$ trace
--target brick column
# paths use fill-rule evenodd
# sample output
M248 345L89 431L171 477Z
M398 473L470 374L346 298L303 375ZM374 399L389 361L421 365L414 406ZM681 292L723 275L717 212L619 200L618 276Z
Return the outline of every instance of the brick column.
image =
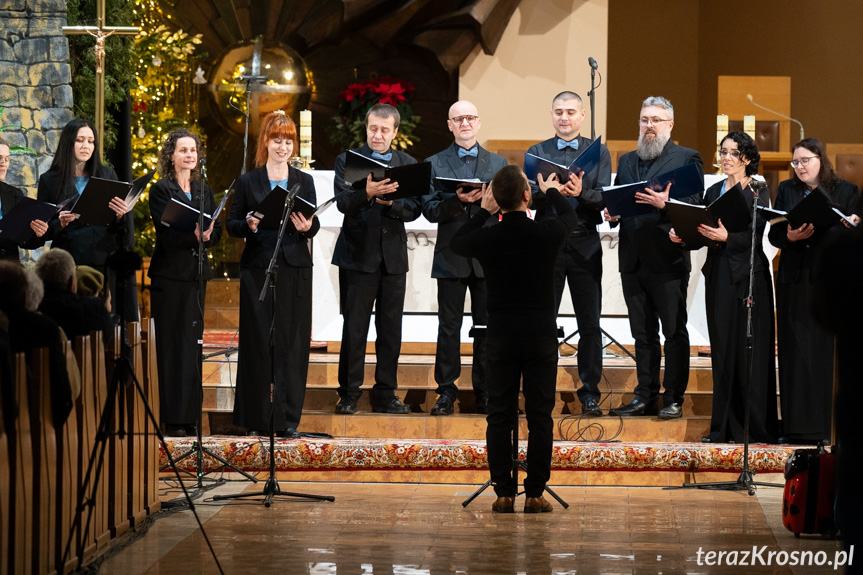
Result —
M4 3L0 8L3 35L0 40L0 102L5 102L6 109L0 119L1 125L20 125L23 129L3 132L2 136L12 146L26 146L36 151L38 156L14 155L6 179L9 184L25 189L30 196L35 197L39 174L48 170L64 125L74 117L68 42L61 29L66 23L66 0L28 0L24 2Z

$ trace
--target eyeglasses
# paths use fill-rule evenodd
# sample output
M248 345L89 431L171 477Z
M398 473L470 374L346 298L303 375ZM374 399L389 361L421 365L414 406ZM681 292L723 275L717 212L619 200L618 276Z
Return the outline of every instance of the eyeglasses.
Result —
M736 160L741 157L741 152L738 150L719 150L719 156L723 158L729 156Z
M0 156L0 165L5 165L10 163L10 156Z
M471 125L478 121L479 117L475 115L463 115L449 119L457 125L461 125L461 124L466 121Z
M667 119L662 119L657 117L651 118L643 117L639 119L638 124L643 127L652 125L657 126L665 122L670 122L673 120Z
M811 160L820 158L817 156L810 156L808 157L804 157L797 160L791 160L790 165L795 169L800 166L807 166Z

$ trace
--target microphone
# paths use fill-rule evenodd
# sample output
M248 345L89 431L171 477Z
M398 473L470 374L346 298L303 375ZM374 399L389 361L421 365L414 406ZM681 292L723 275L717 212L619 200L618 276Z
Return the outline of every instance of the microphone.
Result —
M596 61L593 57L589 57L588 60L589 65L592 69L596 70L598 69L598 65Z
M265 82L268 80L268 76L264 75L243 75L236 78L235 77L235 81L250 82Z
M759 108L774 114L782 118L796 123L800 128L800 140L803 140L805 138L804 133L804 128L801 122L798 120L780 113L776 111L763 106L755 102L754 101L752 94L747 94L746 99L755 106Z
M199 162L202 166L206 164L206 158L201 158L200 157Z
M290 190L287 197L287 201L293 201L299 192L301 188L301 184L297 182Z

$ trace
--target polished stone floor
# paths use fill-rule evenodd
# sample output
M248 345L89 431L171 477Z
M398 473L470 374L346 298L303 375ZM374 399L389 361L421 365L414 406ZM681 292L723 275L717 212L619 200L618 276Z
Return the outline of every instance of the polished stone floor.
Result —
M802 551L833 561L841 544L814 536L796 538L781 526L781 489L760 488L753 498L742 492L664 490L652 487L560 487L555 491L571 505L565 510L555 502L552 514L522 514L520 497L514 514L493 514L490 509L493 498L490 488L464 509L461 504L476 486L342 483L281 483L282 490L335 496L335 503L291 498L278 500L269 508L252 501L225 503L211 501L212 494L261 490L261 483L229 482L198 496L196 506L225 574L384 574L391 575L463 573L475 574L712 573L834 573L833 567L792 567L776 565ZM190 511L162 511L145 535L102 563L100 574L191 574L219 572ZM737 566L707 564L710 551L736 552ZM741 565L744 551L750 551L760 550L753 567ZM164 484L165 502L181 495L176 485ZM775 556L768 565L770 551L793 553Z

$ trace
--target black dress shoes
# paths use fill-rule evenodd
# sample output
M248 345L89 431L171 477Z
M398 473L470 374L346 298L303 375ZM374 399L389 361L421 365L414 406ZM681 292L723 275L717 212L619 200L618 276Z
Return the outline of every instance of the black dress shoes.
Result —
M539 497L527 497L525 501L524 510L525 513L537 513L552 512L553 508L551 504L541 496Z
M354 414L357 412L357 400L349 397L343 397L338 403L335 409L335 414L347 414L345 415Z
M287 428L284 432L280 433L281 438L286 439L296 439L300 438L301 434L297 430L293 428Z
M718 441L718 437L711 435L706 435L708 436L703 436L701 440L702 443L717 443Z
M679 418L682 416L682 408L681 404L677 403L673 403L665 406L658 412L658 417L665 420Z
M632 416L657 415L657 407L654 403L650 405L637 399L634 399L628 404L613 409L609 411L609 415L628 416Z
M492 511L498 513L514 513L514 497L497 497L496 501L492 504Z
M596 399L592 397L588 397L582 404L582 414L586 416L602 416L603 414L601 409Z
M382 405L374 405L373 412L377 413L398 414L406 414L410 413L410 407L401 402L398 398L394 396L386 403Z
M165 424L165 436L172 437L186 437L187 435L185 426L181 425Z
M254 429L249 429L247 433L248 436L254 436L256 437L261 436L265 436L269 435L267 431Z
M445 394L439 397L436 403L430 411L431 415L438 416L452 415L454 412L454 399Z

